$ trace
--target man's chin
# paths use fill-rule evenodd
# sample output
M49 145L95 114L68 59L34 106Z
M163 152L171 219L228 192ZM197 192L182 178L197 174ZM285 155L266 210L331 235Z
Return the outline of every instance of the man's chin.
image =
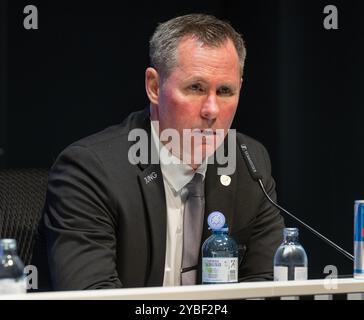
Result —
M208 158L213 155L216 149L215 150L214 146L206 145L201 145L199 148L195 149L193 155L189 155L184 159L189 160L190 163L186 163L189 164L201 164L206 160L204 159Z
M203 145L202 148L202 153L201 151L203 159L207 158L211 156L215 153L216 149L214 145Z

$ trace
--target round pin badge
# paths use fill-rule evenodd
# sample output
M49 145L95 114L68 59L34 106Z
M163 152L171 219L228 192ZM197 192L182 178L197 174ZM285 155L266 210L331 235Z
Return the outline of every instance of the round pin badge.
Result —
M219 211L215 211L210 213L207 220L209 225L210 229L215 230L223 228L226 220L224 215L220 212Z
M231 177L226 175L221 175L220 177L220 181L223 186L229 186L231 182Z

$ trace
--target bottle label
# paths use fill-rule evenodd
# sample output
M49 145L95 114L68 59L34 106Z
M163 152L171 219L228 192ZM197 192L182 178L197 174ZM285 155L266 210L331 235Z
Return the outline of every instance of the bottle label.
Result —
M307 280L307 267L294 267L294 279L289 279L288 273L288 267L284 266L274 266L274 281L278 281L299 280Z
M308 276L307 278L307 267L295 267L295 271L294 274L295 280L307 280Z
M238 257L228 257L226 258L202 258L202 283L229 283L238 282Z
M1 279L0 282L0 294L21 294L26 293L26 283L25 279L18 280L10 279Z
M288 279L288 267L280 266L274 266L274 281L287 281Z

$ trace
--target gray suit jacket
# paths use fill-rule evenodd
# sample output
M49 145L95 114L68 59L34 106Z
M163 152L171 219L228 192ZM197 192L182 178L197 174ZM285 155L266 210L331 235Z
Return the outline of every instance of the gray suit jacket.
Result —
M161 286L163 282L166 242L166 205L162 173L158 164L131 164L128 159L128 151L133 142L128 141L128 133L135 128L144 128L150 134L150 123L148 111L133 112L121 125L114 126L72 144L61 153L50 171L47 195L41 226L41 232L45 238L50 271L53 288L57 290L129 287ZM262 174L264 183L271 197L276 198L274 181L271 175L270 160L267 152L261 144L249 137L238 134L236 170L231 176L230 186L222 186L216 164L209 164L205 181L205 219L202 242L210 235L206 221L208 213L217 210L223 212L230 227L230 233L240 246L239 281L272 280L272 273L274 252L282 240L283 220L278 211L266 200L257 183L252 180L239 149L239 143L246 143L256 165ZM147 179L152 174L155 179Z

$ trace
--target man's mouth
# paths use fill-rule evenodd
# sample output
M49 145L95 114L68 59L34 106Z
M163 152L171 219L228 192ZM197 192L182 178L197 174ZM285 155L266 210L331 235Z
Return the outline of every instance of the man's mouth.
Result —
M193 129L192 131L192 135L197 136L201 135L206 137L207 136L212 136L216 135L216 132L212 129Z

